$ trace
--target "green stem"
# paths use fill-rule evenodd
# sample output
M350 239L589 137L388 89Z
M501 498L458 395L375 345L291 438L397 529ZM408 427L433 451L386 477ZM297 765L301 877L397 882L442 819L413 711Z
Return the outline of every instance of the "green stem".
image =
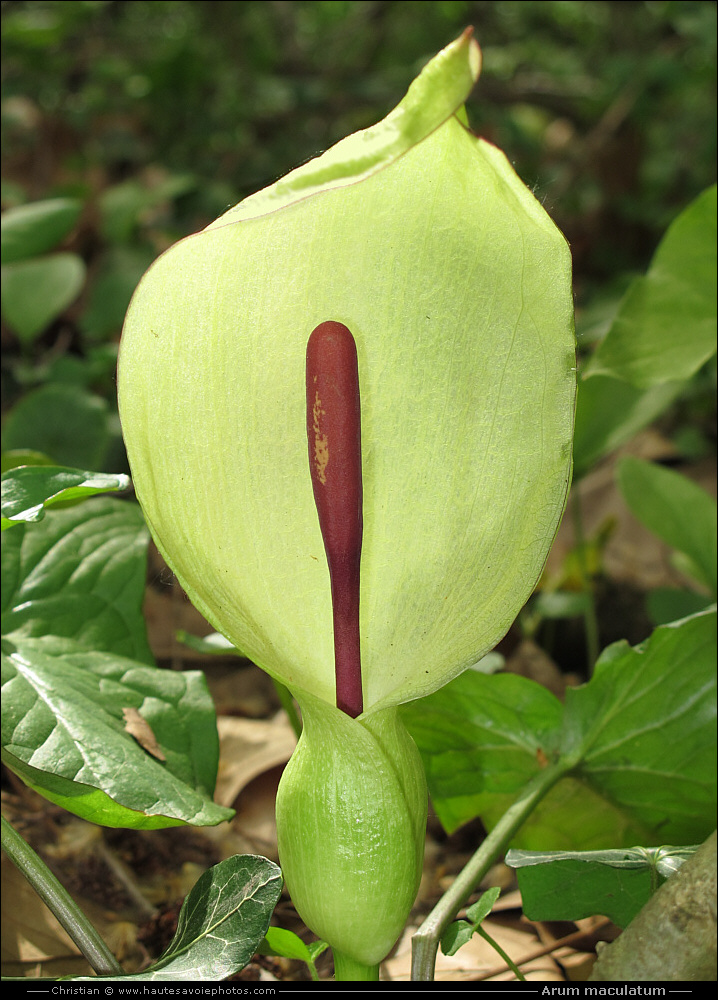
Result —
M362 981L379 981L379 965L372 966L368 966L358 962L351 958L333 949L334 964L335 972L335 981L357 982Z
M584 623L585 627L588 674L591 675L599 655L599 633L594 590L586 560L586 541L583 526L581 503L579 490L577 486L573 490L571 501L571 507L574 535L581 586L586 602L584 614Z
M505 852L511 840L537 805L557 782L574 768L575 760L564 758L540 771L524 788L518 798L507 810L445 894L439 901L413 937L412 981L433 981L434 969L439 941L444 931L498 857Z
M480 926L477 929L477 933L486 940L499 955L514 974L519 981L526 981L525 977L516 965L508 955L494 939Z
M124 975L123 970L94 927L66 890L36 853L14 829L6 819L2 816L2 848L32 886L70 936L97 974L103 976Z

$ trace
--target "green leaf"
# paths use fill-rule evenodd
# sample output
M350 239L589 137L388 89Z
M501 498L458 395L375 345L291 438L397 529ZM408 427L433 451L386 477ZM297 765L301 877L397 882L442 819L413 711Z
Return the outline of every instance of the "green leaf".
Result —
M479 900L467 909L467 917L475 927L479 925L487 918L500 895L501 891L499 887L492 887L483 894Z
M55 464L48 456L40 452L30 450L16 449L15 450L3 451L1 459L0 468L3 474L11 470L16 469L22 466L51 466Z
M577 775L608 802L617 805L650 833L650 844L670 839L678 844L702 841L715 827L715 717L716 609L656 629L646 642L634 648L622 641L607 648L597 662L595 674L589 684L567 690L563 743L564 752L581 757Z
M319 940L311 943L307 946L313 961L316 962L316 960L329 946L327 942Z
M718 589L717 538L716 527L718 514L715 501L707 492L680 473L633 457L624 457L619 464L617 480L622 495L634 516L662 540L685 555L696 568L698 582L708 587L715 598Z
M268 859L249 855L240 855L229 858L202 875L185 901L180 912L177 931L171 945L156 964L144 972L131 976L133 980L221 981L245 966L256 952L267 931L270 918L279 898L283 884L280 869Z
M127 475L106 475L61 467L27 466L14 469L2 475L2 530L26 522L37 522L44 518L47 507L63 502L74 501L105 492L126 490L130 483Z
M442 936L440 944L442 953L448 956L454 955L461 947L470 941L476 931L473 925L463 920L459 920L451 923Z
M81 505L48 511L42 523L19 525L5 536L2 549L2 633L13 631L35 637L47 635L72 638L88 648L126 656L151 664L153 660L147 641L142 608L145 584L148 534L138 505L106 497L97 497Z
M529 920L558 920L572 921L599 914L604 915L624 929L658 888L697 848L660 847L651 849L639 848L616 850L576 852L534 852L511 850L506 857L506 864L516 869L522 897L524 913Z
M89 289L86 303L79 325L87 338L101 340L119 332L132 295L142 275L152 262L154 255L147 249L135 247L116 247L105 254Z
M684 382L666 382L645 390L637 388L627 382L609 376L597 375L588 379L581 379L578 387L575 428L573 447L574 463L574 479L580 479L602 458L626 442L668 408L684 387Z
M550 620L577 617L585 613L589 600L586 594L570 591L538 591L534 596L531 606L531 612L543 618Z
M219 633L211 633L204 637L195 636L183 630L179 630L176 634L177 641L197 652L219 655L240 657L244 655L227 639Z
M52 249L72 231L82 210L82 202L72 198L55 198L16 207L3 213L0 222L0 245L3 265L9 264L42 254Z
M232 815L209 800L216 776L218 744L212 706L202 675L164 672L137 662L137 656L151 662L141 610L146 570L147 532L138 506L102 497L81 505L49 511L41 525L19 525L7 538L2 551L4 659L3 741L6 764L43 795L80 816L105 825L149 828L187 822L212 825ZM137 742L127 730L124 711L138 711L149 728L150 742ZM155 738L159 744L159 756L153 756Z
M692 591L675 588L657 588L646 595L646 607L652 622L656 625L666 624L695 614L705 609L712 603L712 599Z
M86 820L110 827L155 828L182 824L213 825L231 817L232 812L211 802L219 749L213 706L202 673L164 671L107 653L89 651L71 640L53 637L31 638L13 632L2 639L2 729L3 761L37 792ZM127 729L129 713L145 722L136 739Z
M450 956L456 953L463 945L467 943L490 913L500 894L500 888L494 887L483 893L477 902L467 909L467 921L462 920L451 923L441 938L441 950L445 955Z
M86 269L83 261L79 256L69 253L59 253L48 257L38 258L4 266L2 270L2 314L8 324L15 332L22 343L30 343L50 325L78 296L85 282Z
M593 356L587 375L611 375L643 388L690 377L715 353L716 306L715 301L716 241L716 186L702 193L673 223L660 243L646 276L633 281L622 303L612 328Z
M476 815L484 794L514 794L540 767L539 750L557 742L563 709L558 699L545 688L512 674L489 675L468 671L430 697L403 707L400 714L421 751L434 810L449 832Z
M112 440L110 408L107 401L76 386L56 384L44 386L29 393L20 400L6 417L2 433L2 451L21 449L38 451L51 456L54 464L74 468L101 470Z
M271 927L267 931L265 940L259 950L263 954L280 956L294 960L303 961L309 965L313 964L313 957L307 945L294 933L286 929Z
M280 956L291 959L305 962L308 967L313 981L320 981L315 964L316 960L329 946L327 942L321 941L315 941L307 945L294 933L285 929L270 926L264 940L258 950L260 954Z
M478 815L492 829L518 793L547 761L567 757L574 771L555 786L517 834L513 846L536 850L616 847L637 842L659 843L669 837L677 843L703 840L715 823L715 610L656 629L649 641L635 648L619 642L603 652L591 682L567 691L565 708L539 684L520 677L467 673L427 699L403 707L402 715L423 756L433 806L449 832Z
M255 953L267 930L270 918L279 898L283 884L280 869L272 862L264 858L250 855L234 855L210 869L201 876L183 903L173 941L160 959L146 970L121 977L104 977L105 981L135 982L140 981L215 982L224 980L244 967ZM91 982L98 986L104 979L98 977L68 976L56 981Z
M197 186L197 181L191 174L168 176L153 187L148 187L136 180L128 180L106 189L100 197L101 231L106 240L112 243L124 243L130 241L147 210L185 194Z

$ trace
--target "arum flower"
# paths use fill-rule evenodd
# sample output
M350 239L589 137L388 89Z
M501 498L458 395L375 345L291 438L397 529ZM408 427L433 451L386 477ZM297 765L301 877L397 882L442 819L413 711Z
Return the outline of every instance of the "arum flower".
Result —
M480 51L468 31L428 64L397 108L376 126L351 136L165 252L140 283L127 314L119 365L120 411L135 487L156 543L192 600L212 625L296 695L304 713L305 733L283 781L278 810L280 857L293 897L306 922L351 960L372 966L389 950L413 901L421 863L425 788L416 750L398 721L396 706L437 689L479 659L505 634L541 573L564 507L570 472L575 380L569 252L564 239L499 150L469 132L462 106L479 73ZM339 569L330 574L318 481L338 454L322 427L329 384L314 398L310 334L346 329L355 350L354 419L359 438L360 550L344 560L359 568L360 585L344 618L336 611ZM346 627L353 637L337 647L336 668L351 646L360 648L358 688L344 705L335 677L335 637ZM321 900L315 886L324 879L330 884Z

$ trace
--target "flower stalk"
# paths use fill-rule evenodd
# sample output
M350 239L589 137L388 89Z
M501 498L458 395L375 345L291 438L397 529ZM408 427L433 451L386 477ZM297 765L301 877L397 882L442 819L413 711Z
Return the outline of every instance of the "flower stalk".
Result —
M537 774L524 788L483 841L481 845L425 920L412 938L412 981L433 981L437 950L443 933L499 856L505 852L512 839L540 802L557 783L574 769L576 762L567 756L551 764Z

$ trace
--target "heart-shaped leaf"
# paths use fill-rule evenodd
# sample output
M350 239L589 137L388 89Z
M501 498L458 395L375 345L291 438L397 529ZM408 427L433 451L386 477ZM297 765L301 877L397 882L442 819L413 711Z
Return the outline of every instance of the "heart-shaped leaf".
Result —
M520 677L467 672L435 695L402 708L403 717L423 756L434 809L449 831L477 816L491 829L518 793L550 760L570 759L573 771L550 791L513 840L514 846L535 850L553 849L610 848L642 842L659 844L669 838L678 844L702 841L715 825L715 609L657 628L646 644L633 648L622 642L607 648L599 659L594 677L587 684L567 691L565 707L539 684Z

